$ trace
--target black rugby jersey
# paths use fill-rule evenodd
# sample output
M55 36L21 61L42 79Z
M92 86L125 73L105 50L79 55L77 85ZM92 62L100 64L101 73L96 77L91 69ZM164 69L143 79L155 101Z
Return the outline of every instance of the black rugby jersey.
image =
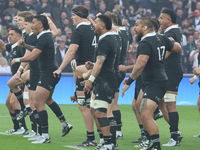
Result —
M129 46L133 41L131 34L125 27L121 27L119 28L121 32L120 34L122 38L122 48L120 56L120 60L119 64L121 65L125 65L125 61L127 52L129 48Z
M102 79L108 82L114 84L110 86L116 86L117 88L117 79L115 73L114 67L117 53L117 40L115 36L112 31L108 32L107 32L99 37L98 47L97 48L95 52L95 57L102 55L106 57L106 59L103 64L100 72L96 79L98 80L102 80Z
M183 72L182 67L182 58L181 53L171 53L167 59L165 59L165 68L166 72ZM177 42L180 44L181 44L182 40L182 35L180 29L179 30L178 25L173 25L169 27L165 30L164 35L167 37L171 37Z
M33 34L33 32L30 33L30 34L26 36L24 42L25 40L25 43L32 46L36 46L37 40L37 35ZM39 73L39 65L38 58L37 58L33 61L29 62L30 67L30 71L31 75L33 73Z
M137 59L139 55L148 55L149 57L149 59L141 75L142 76L142 80L144 83L151 82L159 82L168 80L167 76L165 72L164 65L164 59L166 51L166 50L169 51L173 48L174 44L166 37L161 35L159 35L154 32L150 33L149 33L142 37L141 41L139 43L137 51L137 57L136 55Z
M45 30L38 34L37 37L37 42L35 48L36 48L42 51L42 52L39 56L39 66L41 73L51 73L56 70L58 69L58 65L56 61L55 56L56 52L57 44L55 41L55 39L51 31L49 30Z
M95 35L94 34L94 29L91 23L89 22L83 22L79 24L78 24L72 34L71 40L71 44L75 44L79 45L79 46L75 54L75 58L77 63L77 66L85 64L86 61L89 61L94 62L94 50L97 44L97 40Z
M119 33L120 32L114 32L113 30L113 34L115 35L117 42L117 53L114 66L114 69L116 73L119 73L119 63L121 56L120 56L122 48L122 39Z
M17 46L17 43L19 42L17 42L13 44L7 44L6 47L7 51L10 52L10 59L11 57L10 61L11 60L15 58L23 57L25 53L25 49ZM11 69L12 75L14 75L17 71L20 65L20 63L17 63L13 65L12 64Z

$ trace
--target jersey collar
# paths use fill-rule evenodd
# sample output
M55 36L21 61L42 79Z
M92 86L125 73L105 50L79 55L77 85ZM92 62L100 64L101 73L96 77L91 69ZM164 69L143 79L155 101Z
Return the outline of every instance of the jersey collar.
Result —
M126 30L126 27L124 25L123 27L119 27L120 30Z
M79 23L76 27L77 28L81 25L88 25L92 24L88 21L89 22L83 22Z
M22 31L22 34L25 34L26 30L24 28Z
M18 42L14 43L11 47L13 50L18 44Z
M47 33L51 32L49 29L47 30L45 30L40 33L37 35L37 39L42 35L45 33Z
M99 41L103 38L108 35L113 35L113 31L108 31L110 32L107 32L103 34L99 37Z
M147 37L154 36L156 35L155 31L150 33L149 33L142 37L141 40L141 41L145 38Z
M179 28L178 25L178 24L170 26L167 28L166 29L164 32L165 33L171 29L175 28Z
M34 33L32 32L28 34L30 35L28 36L30 36Z

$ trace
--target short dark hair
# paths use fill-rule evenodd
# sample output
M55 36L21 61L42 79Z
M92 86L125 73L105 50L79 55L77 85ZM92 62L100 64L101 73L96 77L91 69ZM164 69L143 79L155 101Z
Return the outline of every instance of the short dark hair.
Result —
M114 13L112 13L108 11L104 14L107 16L111 19L112 23L117 26L118 24L118 19L116 14Z
M144 26L147 26L147 29L152 29L153 31L153 25L151 21L148 17L142 17L137 20L141 20L141 24Z
M164 10L160 13L164 13L168 15L170 16L168 17L170 17L173 24L176 24L177 20L177 16L176 12L171 9L166 9Z
M22 31L15 27L11 27L13 28L10 28L10 30L14 30L16 32L14 33L20 34L21 37L22 35Z
M118 22L118 26L122 26L122 22L121 18L119 14L117 14Z
M160 24L158 20L154 18L150 20L152 21L151 22L156 32L158 32L159 28L160 28Z
M49 25L48 22L47 17L42 15L38 15L38 16L33 17L38 20L39 22L40 20L43 25L44 30L48 30L49 29Z
M89 9L85 6L79 5L77 5L73 7L72 10L75 14L82 18L87 18L87 17L89 14Z
M107 30L111 30L112 26L112 24L111 20L108 16L104 15L99 15L98 17L105 25Z
M26 16L25 18L25 22L27 22L32 23L34 16L30 15L32 16Z

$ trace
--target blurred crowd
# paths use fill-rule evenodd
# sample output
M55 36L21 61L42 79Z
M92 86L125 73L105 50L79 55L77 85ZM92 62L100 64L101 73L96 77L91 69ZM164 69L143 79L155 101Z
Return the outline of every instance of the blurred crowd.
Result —
M131 65L135 63L136 59L135 53L136 55L137 44L135 40L135 33L133 28L136 20L142 16L159 19L160 12L164 9L169 8L174 10L177 14L177 22L183 34L183 40L182 44L183 48L182 53L182 62L184 73L191 73L193 68L198 66L198 61L197 59L200 48L200 43L198 43L200 36L200 0L0 0L0 37L4 42L9 43L8 33L10 28L15 26L16 28L17 24L13 19L19 11L32 11L36 16L42 13L46 13L53 21L58 28L59 34L56 38L58 45L57 55L56 57L59 65L61 63L65 53L68 49L71 42L70 38L74 29L71 18L72 14L71 10L74 5L84 5L90 10L90 14L91 18L95 19L96 14L100 12L100 13L104 14L106 11L110 11L119 14L121 17L123 25L130 31L132 35L134 40L129 49L127 54L126 65ZM0 52L0 72L10 72L9 64L10 60L8 52ZM67 66L63 72L71 72L70 66ZM161 33L164 31L160 31Z

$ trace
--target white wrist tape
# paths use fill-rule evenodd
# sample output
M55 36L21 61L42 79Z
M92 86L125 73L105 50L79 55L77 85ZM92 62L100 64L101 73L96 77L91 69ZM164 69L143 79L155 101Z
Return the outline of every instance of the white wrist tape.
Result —
M93 75L90 75L89 79L87 80L91 80L89 81L94 82L95 78Z
M194 77L195 81L198 77L199 76L194 75L193 79Z
M17 62L21 62L20 59L21 58L16 58L15 61L15 62L19 63Z
M49 21L48 24L49 24L53 21Z
M20 69L21 67L24 71L24 67L20 66Z
M22 73L19 71L17 71L17 73Z

